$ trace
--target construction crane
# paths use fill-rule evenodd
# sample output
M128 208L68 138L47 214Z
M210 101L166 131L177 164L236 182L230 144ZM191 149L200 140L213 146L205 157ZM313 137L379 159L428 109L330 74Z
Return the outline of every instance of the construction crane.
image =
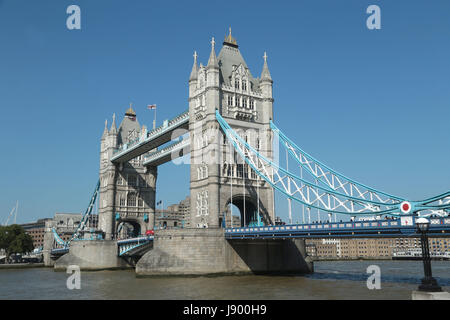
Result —
M10 219L13 215L14 213L14 224L16 224L17 218L18 205L18 201L17 200L16 204L15 208L14 206L10 213L5 222L3 225L6 226L8 225Z

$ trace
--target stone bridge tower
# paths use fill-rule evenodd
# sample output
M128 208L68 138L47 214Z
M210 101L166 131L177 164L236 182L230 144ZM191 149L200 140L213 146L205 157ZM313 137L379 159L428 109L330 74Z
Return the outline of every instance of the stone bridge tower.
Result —
M103 231L106 240L127 236L133 236L144 233L149 229L153 229L155 206L155 196L157 172L156 167L143 167L143 155L118 166L110 161L114 152L125 144L130 144L146 132L145 126L140 126L134 111L130 105L118 129L116 127L115 114L110 129L107 128L107 122L101 139L100 164L99 221L99 229Z
M225 37L220 53L216 57L214 37L211 42L212 46L207 66L197 65L197 53L194 53L194 63L189 80L189 103L191 151L190 185L191 191L191 226L199 228L219 227L226 212L231 204L239 208L241 224L249 225L274 223L274 198L273 189L252 170L229 145L214 115L217 109L235 131L262 154L273 160L272 135L270 128L270 121L273 117L272 79L267 64L267 55L264 53L264 62L260 78L254 78L241 54L236 40L231 36L231 28L229 35Z

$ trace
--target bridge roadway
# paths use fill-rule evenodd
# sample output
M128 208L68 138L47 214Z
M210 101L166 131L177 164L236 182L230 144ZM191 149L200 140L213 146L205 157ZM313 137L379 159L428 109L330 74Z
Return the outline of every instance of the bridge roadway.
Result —
M257 238L264 239L289 238L358 238L381 237L399 237L420 236L416 232L415 217L404 217L400 219L388 220L362 221L327 223L286 225L266 226L254 226L225 229L225 238L230 240L233 239L253 239ZM431 218L428 234L431 237L450 237L450 217L445 218ZM414 218L411 224L411 218Z
M123 256L136 254L137 253L146 247L153 242L154 238L154 236L143 236L132 238L125 239L116 241L119 249L118 252L118 256Z
M152 166L158 166L162 164L183 156L184 155L190 153L190 139L185 139L178 142L174 143L167 147L160 150L154 152L145 157L143 164L145 166L151 165Z
M148 152L183 135L189 127L189 112L187 111L172 119L164 121L163 125L147 133L146 136L142 136L130 143L122 145L113 155L110 161L117 164L124 163Z
M353 238L388 237L403 237L420 236L416 232L415 217L404 217L399 219L392 219L368 221L355 221L328 223L284 225L268 226L253 226L234 228L225 228L224 237L229 240L236 239L253 239L257 238L262 239L297 238ZM141 236L139 237L117 240L118 252L118 256L127 256L135 254L144 249L154 240L154 236ZM431 218L428 234L431 237L450 237L450 217L442 218ZM56 248L51 251L53 256L60 256L68 252L69 248ZM78 241L90 241L88 240L75 240Z

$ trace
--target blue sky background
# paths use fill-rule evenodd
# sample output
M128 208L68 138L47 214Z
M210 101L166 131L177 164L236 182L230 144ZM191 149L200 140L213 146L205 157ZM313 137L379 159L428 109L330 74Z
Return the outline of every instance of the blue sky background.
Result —
M274 80L275 120L279 127L308 152L340 172L378 189L414 200L427 197L450 190L450 1L379 1L375 0L307 1L162 1L0 0L0 135L2 139L0 162L0 222L3 223L12 207L19 199L19 223L53 216L55 212L83 212L98 178L100 140L106 117L110 123L113 112L120 118L132 101L140 123L151 126L154 114L145 105L157 103L158 123L187 109L188 81L193 59L193 51L197 50L200 62L207 63L212 35L220 44L230 25L251 71L255 77L260 75L263 63L262 54L267 50L270 72ZM157 197L167 204L177 202L188 195L188 167L166 164L159 169ZM66 9L71 3L81 6L82 31L71 31L66 28ZM373 3L381 7L381 30L368 30L366 8ZM287 217L286 201L279 198L277 204L278 216Z

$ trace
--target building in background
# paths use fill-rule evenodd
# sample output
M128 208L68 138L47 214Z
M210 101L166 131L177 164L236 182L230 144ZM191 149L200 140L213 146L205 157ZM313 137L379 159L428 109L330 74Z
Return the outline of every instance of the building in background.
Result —
M233 215L232 212L232 207L230 206L228 206L226 212L224 213L225 217L225 227L227 228L240 227L241 225L240 213L238 212L239 215Z
M385 238L331 239L306 239L306 247L308 255L318 259L391 259L400 256L406 258L413 258L421 254L421 247L420 238ZM450 238L429 238L430 256L437 258L450 258Z
M190 215L189 217L190 209L190 197L188 196L177 204L173 204L167 207L167 209L155 209L155 229L174 228L190 228Z
M71 239L74 233L78 227L80 223L83 216L81 213L55 213L54 218L46 220L46 224L47 232L54 228L55 230L63 241L67 241ZM89 217L84 229L85 231L94 230L98 230L98 215L91 214Z
M25 229L26 233L30 235L33 241L33 245L35 249L43 248L44 243L45 225L46 221L53 220L50 218L46 218L42 219L39 219L35 222L26 223L24 224L19 224Z

